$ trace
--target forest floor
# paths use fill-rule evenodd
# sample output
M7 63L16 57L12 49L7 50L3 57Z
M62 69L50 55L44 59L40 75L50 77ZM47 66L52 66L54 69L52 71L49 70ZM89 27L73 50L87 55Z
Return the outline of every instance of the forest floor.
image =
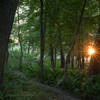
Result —
M27 83L23 83L20 87L21 90L22 88L22 93L19 95L22 96L24 95L27 99L28 97L28 100L31 100L31 98L35 100L80 100L78 98L74 97L67 92L64 91L54 87L49 86L45 84L43 84L33 79L29 79L28 77L24 75L24 73L17 71L15 71L14 74L14 76L17 76L17 78L21 78L20 79L25 81L23 82L27 81L25 82ZM27 100L26 98L25 100Z

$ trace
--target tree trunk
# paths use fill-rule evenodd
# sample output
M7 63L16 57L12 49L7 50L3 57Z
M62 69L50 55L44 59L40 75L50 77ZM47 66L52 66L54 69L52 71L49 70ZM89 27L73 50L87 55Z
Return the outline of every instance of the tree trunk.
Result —
M64 51L62 43L62 36L60 28L60 24L59 26L59 30L58 28L59 35L59 39L60 51L60 59L61 63L60 67L64 68L65 66L65 62Z
M81 69L81 46L80 48L81 44L80 38L79 36L78 43L78 54L77 58L78 62L78 68Z
M50 45L50 50L51 62L51 66L54 67L55 67L55 63L54 54L54 49L52 45L52 42Z
M19 24L18 29L18 36L20 48L20 52L19 65L19 70L22 71L22 67L23 57L23 49L21 37L21 33L19 32L21 32L20 28L20 24L19 20L20 22L19 13L19 6L18 8L18 13L17 11L18 17L18 26Z
M70 65L71 61L71 55L69 55L69 58L67 59L69 59L67 64Z
M19 70L22 71L22 67L23 57L23 52L22 43L20 35L18 36L19 38L20 48L20 52L19 65Z
M72 42L71 46L67 54L66 59L66 64L64 70L64 76L63 80L64 82L67 76L66 75L68 63L69 58L74 47L75 43L75 38ZM80 29L83 18L84 11L86 6L87 0L84 0L84 2L82 8L81 13L78 24L76 32L76 36L77 35L80 33Z
M31 47L28 43L27 54L28 56L30 53L30 47Z
M71 66L73 70L74 68L74 47L73 50L71 58Z
M83 41L85 40L82 40L82 59L81 68L84 69L84 63L85 65L84 57L85 53L84 55L84 42Z
M40 33L40 81L43 82L44 71L43 64L44 60L43 62L44 55L45 41L45 31L44 18L44 9L43 11L44 7L44 0L40 0L41 7L40 8L40 28L41 26Z
M71 63L72 69L74 69L74 56L72 56Z
M0 86L1 88L3 83L3 79L4 67L7 59L8 51L8 46L9 38L10 36L13 23L16 9L18 0L1 0L0 3Z
M83 70L84 68L84 54L82 54L82 66L81 64Z
M65 66L65 61L64 52L62 47L62 43L60 49L61 62L61 67L64 68Z
M56 68L57 56L57 51L55 47L55 66Z

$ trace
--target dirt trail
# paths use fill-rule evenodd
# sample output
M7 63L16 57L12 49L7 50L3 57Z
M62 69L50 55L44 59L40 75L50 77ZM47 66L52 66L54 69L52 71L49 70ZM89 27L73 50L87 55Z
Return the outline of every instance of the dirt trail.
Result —
M79 99L74 97L67 92L64 91L57 88L46 85L36 81L37 80L32 79L27 81L33 83L34 83L38 86L46 90L47 91L51 91L52 92L60 98L62 99L60 100L81 100ZM15 74L25 79L27 79L27 77L21 72L17 71L16 73L15 71Z

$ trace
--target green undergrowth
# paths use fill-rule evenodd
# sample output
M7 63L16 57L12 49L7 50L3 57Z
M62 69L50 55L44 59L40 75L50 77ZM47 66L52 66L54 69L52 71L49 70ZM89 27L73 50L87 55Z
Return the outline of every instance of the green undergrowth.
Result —
M82 71L77 68L77 66L75 66L73 70L71 66L68 67L67 76L65 82L64 90L65 88L65 90L69 90L71 93L76 95L80 97L84 100L84 99L87 100L100 100L100 75L92 76L87 76L85 71ZM56 67L52 67L49 60L44 59L44 84L47 84L51 86L58 87L58 88L62 86L64 71L64 69L59 67L60 66L59 61L57 61L57 65ZM22 65L23 71L24 74L30 78L35 79L38 81L39 81L40 77L40 69L38 61L37 63L37 58L32 58L31 56L29 57L24 58L24 61ZM8 66L9 66L14 70L18 70L18 66L16 65L15 67L15 61L17 62L18 61L17 57L12 56L14 57L13 61L9 59ZM10 83L10 81L8 82L9 81L5 82L9 85L8 87L13 84L13 79ZM20 84L17 83L22 80L20 80L16 81L18 80L14 81L14 84L18 84L18 85L14 85L16 86L20 85ZM7 76L9 79L9 75L10 75L13 73L11 73L8 75L5 75L5 77ZM9 88L8 90L14 90ZM18 56L17 54L16 56ZM11 56L10 58L12 58ZM23 83L25 83L24 81ZM13 88L12 86L11 88ZM14 87L16 88L18 87Z
M100 90L100 75L92 76L87 76L85 72L86 71L82 71L77 69L76 68L72 70L69 66L69 68L67 73L67 77L66 77L64 89L67 90L68 90L73 94L82 98L82 99L89 100L100 100L100 94L99 96ZM48 84L49 85L58 87L58 88L62 86L63 78L64 71L63 68L58 67L54 68L53 68L47 64L45 64L44 71L44 84ZM40 71L38 70L40 70L38 64L37 67L33 68L28 68L28 74L31 78L34 77L38 80L39 80Z
M48 90L46 90L43 88L37 85L36 83L29 81L29 79L24 77L25 76L21 76L20 73L16 73L16 71L14 70L7 69L5 73L4 86L4 93L0 92L0 100L62 100L60 99L59 98L59 97L55 95L55 94Z
M77 95L86 100L100 100L100 93L99 95L100 91L100 75L92 76L86 76L85 72L81 72L80 70L75 71L77 72L72 73L72 72L67 76L66 83L66 88L67 88L73 93L76 95Z

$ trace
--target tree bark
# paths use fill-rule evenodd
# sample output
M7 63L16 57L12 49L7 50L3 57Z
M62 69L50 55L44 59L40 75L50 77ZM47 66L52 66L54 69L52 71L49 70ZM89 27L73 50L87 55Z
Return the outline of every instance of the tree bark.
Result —
M74 56L73 54L71 61L71 64L73 70L74 68Z
M28 44L27 53L28 56L30 53L31 46Z
M61 43L60 51L61 63L61 67L64 68L65 66L65 62L64 51L62 47L62 45Z
M85 65L84 60L84 54L82 54L82 65L81 66L83 70L84 68L84 63Z
M45 41L45 30L44 17L44 0L40 0L40 6L41 4L40 9L40 28L41 26L40 33L40 81L43 82L44 72L43 64L44 60L43 62L44 55Z
M55 47L55 66L56 68L57 56L57 51Z
M23 59L23 50L22 43L21 39L20 34L18 34L20 47L20 52L19 65L19 70L22 71L22 67Z
M4 72L4 68L6 61L8 53L8 47L9 39L11 32L12 27L14 19L15 13L17 6L18 0L1 0L0 3L0 87L2 87L3 81Z
M78 63L78 68L81 69L81 46L80 48L81 44L80 38L79 36L78 43L78 53L77 57Z
M60 24L59 26L59 30L58 28L59 35L59 39L60 51L60 59L61 63L60 67L64 68L65 66L65 62L64 51L62 43L62 34L60 33L62 33L60 29Z
M23 49L21 37L21 33L19 32L21 32L20 28L20 24L19 11L19 6L18 9L18 13L17 11L18 19L18 36L20 48L20 52L19 63L19 70L22 71L22 67L23 57Z
M81 68L84 69L85 62L84 59L84 54L85 56L84 51L84 40L82 40L82 59Z
M54 54L54 49L52 43L50 45L50 50L51 62L51 66L54 67L55 67L55 63Z

